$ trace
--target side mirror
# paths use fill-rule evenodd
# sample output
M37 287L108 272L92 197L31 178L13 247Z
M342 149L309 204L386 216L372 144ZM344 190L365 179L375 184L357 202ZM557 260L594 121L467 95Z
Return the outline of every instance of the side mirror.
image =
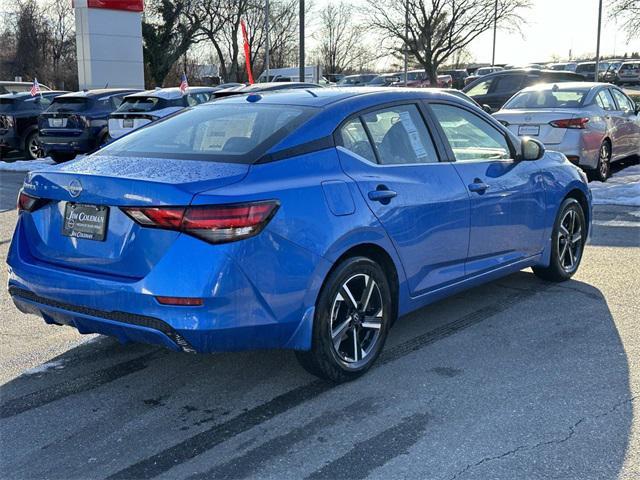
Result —
M635 103L635 113L636 115L640 115L640 101L639 101Z
M545 148L543 144L539 141L535 139L528 137L522 137L521 142L521 159L528 161L534 161L539 159L543 156L545 152Z
M482 109L486 112L490 114L493 112L492 108L488 105L487 104L483 104L482 107Z

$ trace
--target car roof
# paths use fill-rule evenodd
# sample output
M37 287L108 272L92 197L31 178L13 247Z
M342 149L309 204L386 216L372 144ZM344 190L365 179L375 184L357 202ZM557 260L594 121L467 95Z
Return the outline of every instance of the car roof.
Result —
M179 87L169 87L167 88L160 88L133 93L127 96L127 98L144 97L153 97L170 100L181 98L183 94ZM193 87L189 86L187 93L191 93L212 92L220 89L220 87L205 87L195 86Z
M7 98L18 99L32 97L29 91L23 92L17 92L4 94L0 94L0 98ZM61 95L70 92L64 91L47 90L42 92L42 94L47 96L56 95Z
M84 90L73 92L62 95L57 98L69 98L73 97L78 98L91 98L106 95L111 95L121 93L131 93L138 92L141 90L130 88L132 89L105 88L107 89L102 89Z

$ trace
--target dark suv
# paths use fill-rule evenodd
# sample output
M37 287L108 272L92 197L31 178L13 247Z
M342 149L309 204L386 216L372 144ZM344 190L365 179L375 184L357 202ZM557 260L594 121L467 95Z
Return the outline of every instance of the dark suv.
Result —
M98 148L106 143L108 139L108 117L121 103L124 97L140 90L124 89L99 89L70 93L56 97L52 103L39 117L40 141L45 154L52 157L55 162L60 162L72 159L79 153L88 153Z
M446 74L451 75L452 79L452 88L459 89L459 90L463 89L465 85L465 81L469 76L466 70L460 69L453 70L444 70L438 73L442 74Z
M505 70L482 76L465 87L462 91L481 105L487 105L491 108L492 112L499 110L509 98L522 89L528 86L538 83L568 82L585 81L583 76L572 72L562 71L527 69L516 69L512 70Z
M38 123L38 115L51 104L52 99L66 92L43 91L42 95L32 96L27 92L16 93L0 95L0 159L4 159L9 151L16 150L23 152L26 159L35 159L39 154Z

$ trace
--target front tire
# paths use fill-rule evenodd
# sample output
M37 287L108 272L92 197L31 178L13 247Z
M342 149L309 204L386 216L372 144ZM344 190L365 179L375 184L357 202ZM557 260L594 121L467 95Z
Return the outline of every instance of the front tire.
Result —
M391 290L386 274L378 264L366 257L355 257L346 260L337 266L325 281L316 305L313 330L312 347L310 351L297 351L296 356L301 365L310 373L337 383L353 380L364 374L373 364L379 355L385 343L389 327L393 322L394 311Z
M573 198L567 198L563 202L555 222L552 234L552 247L550 263L549 267L534 267L533 271L539 277L545 280L557 282L565 281L571 278L577 270L581 261L587 234L585 215L579 202Z

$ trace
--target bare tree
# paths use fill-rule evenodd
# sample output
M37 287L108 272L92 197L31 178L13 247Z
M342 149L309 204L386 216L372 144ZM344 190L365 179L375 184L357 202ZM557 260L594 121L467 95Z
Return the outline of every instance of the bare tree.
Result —
M62 89L69 88L77 88L77 69L75 45L75 30L73 10L69 8L68 0L51 0L45 7L44 11L48 20L49 30L51 40L48 44L51 52L51 75L52 83L57 87Z
M147 10L142 26L142 33L144 42L143 51L147 69L156 86L162 86L169 72L173 66L189 49L196 41L196 34L201 27L190 13L193 7L191 0L153 0L146 5Z
M453 55L466 47L481 34L493 28L494 22L494 9L497 4L497 21L499 27L516 29L524 21L518 12L531 5L531 0L367 0L370 10L369 25L381 34L383 40L391 42L390 49L398 53L406 49L426 71L432 84L437 83L437 69ZM405 13L408 19L407 26L408 33L405 35Z
M622 28L627 32L629 39L633 36L638 34L640 30L640 0L610 0L609 5L609 17L622 20Z
M371 55L366 48L363 41L364 27L360 25L354 17L354 10L352 6L341 0L339 3L328 4L319 12L320 27L316 34L319 44L317 51L317 55L325 71L329 73L341 73L346 70L355 68L369 62Z

